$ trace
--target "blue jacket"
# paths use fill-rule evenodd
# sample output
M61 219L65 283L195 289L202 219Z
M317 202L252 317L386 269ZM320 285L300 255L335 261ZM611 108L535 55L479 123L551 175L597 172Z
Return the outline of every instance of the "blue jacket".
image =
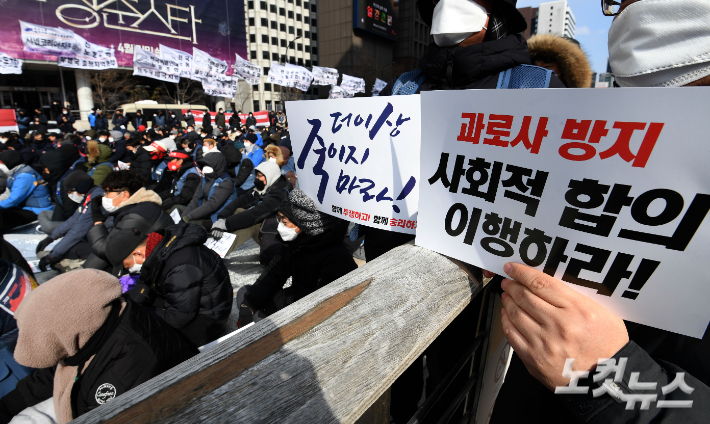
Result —
M95 126L96 114L94 113L92 113L88 115L89 122L91 127L94 128Z
M16 207L31 211L37 214L46 210L52 210L51 198L47 186L38 184L42 179L38 173L28 165L21 165L8 180L6 186L10 191L10 196L6 199L0 202L0 209L4 209Z
M50 254L53 258L62 259L73 246L84 239L94 223L91 212L91 200L99 196L103 196L104 192L100 186L95 186L89 192L85 198L84 203L80 205L71 217L52 232L51 237L55 240L62 239L53 248ZM107 213L102 206L102 211L105 217Z
M27 130L29 127L30 119L28 115L21 116L17 115L16 121L18 125L18 129L23 130Z
M245 151L244 157L245 157L251 160L254 165L254 169L255 168L264 160L264 152L262 148L255 145L251 152L247 154Z
M153 118L153 122L155 127L165 127L166 120L165 119L165 115L161 116L154 114Z

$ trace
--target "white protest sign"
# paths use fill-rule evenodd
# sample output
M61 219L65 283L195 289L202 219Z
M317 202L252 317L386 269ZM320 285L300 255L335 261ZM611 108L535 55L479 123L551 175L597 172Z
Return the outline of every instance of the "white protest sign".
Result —
M67 53L59 54L57 60L58 66L63 67L79 69L86 69L101 70L118 68L118 65L113 48L104 47L90 42L80 36L75 34L75 43L72 53Z
M308 90L310 83L309 76L302 71L310 73L307 69L293 65L288 64L285 66L273 62L272 61L267 80L268 82L283 86L296 88L302 91Z
M235 234L225 232L219 240L215 240L214 238L210 238L206 241L205 246L210 249L214 251L222 258L224 258L236 238Z
M383 81L378 78L377 77L372 90L372 95L374 96L378 96L383 89L387 86L387 82Z
M158 57L152 53L144 50L136 45L134 52L134 57L133 61L134 67L134 71L133 75L142 76L168 82L179 83L179 67L178 63Z
M228 68L227 62L221 60L213 57L199 49L193 47L193 56L192 71L193 79L203 79L208 77L215 78L226 77L226 72Z
M292 72L294 76L295 82L293 86L294 87L302 91L306 91L308 90L313 79L313 74L309 70L304 67L287 63L285 66L287 71Z
M204 88L205 93L212 96L233 98L236 93L232 82L232 78L230 76L226 81L222 81L216 78L209 77L202 79L203 90Z
M345 74L343 74L341 83L340 87L350 92L355 93L365 93L365 87L366 87L364 79L355 77Z
M417 225L417 209L419 197L419 161L420 115L419 96L396 96L394 97L324 100L287 102L290 129L300 188L317 203L319 211L367 226L414 235Z
M193 59L192 55L183 51L171 48L160 44L159 47L160 53L160 57L167 60L178 63L180 77L188 78L192 78L192 63Z
M417 244L502 275L505 262L525 263L552 275L625 319L693 337L702 337L710 320L710 296L702 266L710 249L710 224L706 216L710 208L710 152L705 141L710 131L708 89L661 88L609 90L480 90L426 92L422 94L422 116L441 125L422 126L421 199Z
M333 99L350 98L354 97L354 93L348 91L339 86L335 85L330 88L328 99Z
M240 78L244 80L251 85L257 85L261 81L262 73L262 69L261 67L242 58L236 53L236 62L233 66L236 75Z
M74 32L66 29L49 27L19 21L21 28L21 38L24 45L24 51L34 53L50 55L58 55L60 54L69 55L73 54L74 47L76 43Z
M339 73L337 69L333 68L324 67L316 66L312 66L312 72L314 79L312 83L314 85L337 85L338 81Z
M128 170L130 168L128 164L121 161L119 161L117 163L120 171L121 170Z
M4 53L0 53L0 74L22 74L22 67L23 61L20 59L14 58Z

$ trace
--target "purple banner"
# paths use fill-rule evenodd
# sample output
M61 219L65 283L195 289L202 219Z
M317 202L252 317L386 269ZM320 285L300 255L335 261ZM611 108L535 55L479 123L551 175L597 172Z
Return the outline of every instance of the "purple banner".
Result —
M6 0L0 2L4 24L0 27L0 38L3 52L13 57L28 60L56 60L56 56L25 52L21 37L20 20L34 24L71 30L92 43L115 49L115 53L119 66L133 67L133 49L137 46L158 55L160 44L192 54L194 46L216 58L233 63L236 54L247 58L244 1L224 0L49 0L42 1L28 0ZM230 65L228 73L233 73Z

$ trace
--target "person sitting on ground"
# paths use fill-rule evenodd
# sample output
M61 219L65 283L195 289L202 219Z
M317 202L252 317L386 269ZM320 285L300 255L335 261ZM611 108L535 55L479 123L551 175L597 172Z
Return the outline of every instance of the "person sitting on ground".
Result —
M143 177L147 181L151 179L151 168L152 166L150 154L141 143L140 138L134 138L126 143L126 149L131 153L126 157L131 170Z
M86 239L87 234L94 224L91 208L91 200L104 195L104 190L99 186L94 185L94 180L90 178L79 183L68 195L72 201L80 205L71 217L59 226L48 236L39 243L36 248L37 257L40 258L39 267L42 272L46 271L48 265L61 272L66 272L81 266L91 253L91 246ZM46 252L45 248L55 240L60 240L51 251ZM102 214L106 215L106 211L102 209Z
M188 138L181 138L178 143L178 139L176 139L177 147L178 145L178 150L187 154L191 157L193 157L193 152L195 148L195 142L191 140Z
M153 190L162 198L162 208L167 211L177 206L183 210L189 203L192 199L196 190L201 183L199 171L195 166L191 158L187 153L179 151L169 153L167 166L158 185Z
M107 251L116 273L122 268L133 274L140 275L134 286L125 295L147 308L150 313L159 317L179 331L198 347L223 336L233 303L233 292L228 270L219 255L204 245L208 237L206 228L182 222L168 227L159 233L147 233L145 229L150 225L146 222L135 222L134 226L112 233L107 240Z
M108 175L113 172L113 165L109 160L112 154L111 148L108 145L100 143L95 140L90 140L87 144L87 160L84 166L87 171L87 174L93 178L95 185L101 185Z
M281 168L285 164L282 150L276 145L269 144L264 149L264 154L267 160L275 163Z
M21 154L13 149L0 153L0 171L7 176L6 189L9 193L8 197L0 202L0 211L7 229L26 224L36 220L39 213L52 210L51 198L46 184L41 184L42 178L32 167L23 164Z
M319 212L315 202L300 190L293 190L285 201L278 206L278 228L279 240L285 244L285 248L269 263L267 268L258 278L254 284L241 288L236 296L240 311L238 326L243 326L251 322L254 313L261 311L260 315L269 315L285 307L358 268L350 251L343 241L343 236L349 224L341 219ZM290 287L283 289L289 277L293 279Z
M73 171L69 170L69 174L59 183L60 187L54 194L56 205L52 211L43 211L38 214L38 222L40 226L40 230L46 234L49 235L72 216L79 206L79 203L75 202L72 198L77 199L77 197L70 197L69 193L76 191L76 187L81 183L87 180L94 180L82 170L77 170Z
M65 175L69 169L76 160L70 161L61 148L49 151L40 157L39 163L42 168L41 175L47 186L51 197L57 190L57 186L59 182ZM68 147L73 148L73 146Z
M41 168L39 161L43 154L49 151L54 150L54 146L48 141L46 134L38 132L31 133L32 141L26 144L21 150L24 163L32 167L39 172L41 172Z
M102 185L105 195L92 198L91 212L94 225L89 231L87 238L92 248L92 253L84 264L84 268L89 268L105 270L110 269L110 265L106 260L106 238L111 232L121 228L122 219L138 216L152 223L151 231L157 231L166 227L173 222L169 215L162 210L160 197L154 192L145 188L145 180L139 175L129 170L121 170L110 174ZM105 209L107 214L102 213Z
M223 154L217 149L215 140L206 138L202 151L202 158L197 162L202 171L203 177L184 213L183 218L186 222L197 220L210 220L214 223L217 219L217 214L224 209L226 205L236 199L237 195L233 179L227 172L227 161Z
M549 34L539 34L532 37L528 40L528 46L532 64L548 69L552 70L559 79L569 88L587 88L592 87L593 81L592 71L588 60L584 52L576 40Z
M122 296L120 281L107 273L95 270L77 270L54 278L38 287L25 297L15 315L19 332L14 356L18 363L38 370L17 382L17 387L0 400L0 422L8 422L24 409L46 401L53 403L56 422L66 423L88 412L196 355L199 350L163 321L153 316L130 299Z
M111 146L112 153L108 161L112 163L115 166L117 166L119 161L125 162L128 152L126 148L127 143L131 138L131 132L126 131L123 136L114 140Z
M297 179L295 161L288 147L282 146L278 146L281 151L283 160L283 165L281 165L281 172L289 181L294 188L298 188L297 183Z
M218 219L212 226L212 234L215 239L219 239L225 231L234 234L236 238L228 252L229 253L245 243L251 238L260 245L260 259L263 264L267 264L274 255L274 251L279 249L271 246L277 245L277 229L276 210L281 202L288 198L288 194L292 187L286 178L281 175L278 165L272 162L264 162L255 169L255 187L245 194L238 197L219 212Z

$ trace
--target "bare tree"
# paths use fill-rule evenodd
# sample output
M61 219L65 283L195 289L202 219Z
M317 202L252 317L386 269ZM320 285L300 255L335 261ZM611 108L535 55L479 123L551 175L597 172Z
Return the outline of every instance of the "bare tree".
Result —
M235 104L236 111L243 110L247 107L246 106L252 97L252 93L253 87L244 81L239 81L236 93L233 99Z
M285 102L287 101L304 100L304 92L296 88L290 87L281 86L279 85L276 92L279 94L279 98L285 110Z
M181 78L180 82L176 84L174 89L170 90L165 83L162 84L163 88L161 93L165 99L165 101L174 104L185 104L204 103L204 92L199 82L186 78Z
M91 73L90 79L92 87L94 103L107 110L115 110L120 104L133 99L135 90L136 81L130 72L116 69L108 69L110 70L95 71Z

